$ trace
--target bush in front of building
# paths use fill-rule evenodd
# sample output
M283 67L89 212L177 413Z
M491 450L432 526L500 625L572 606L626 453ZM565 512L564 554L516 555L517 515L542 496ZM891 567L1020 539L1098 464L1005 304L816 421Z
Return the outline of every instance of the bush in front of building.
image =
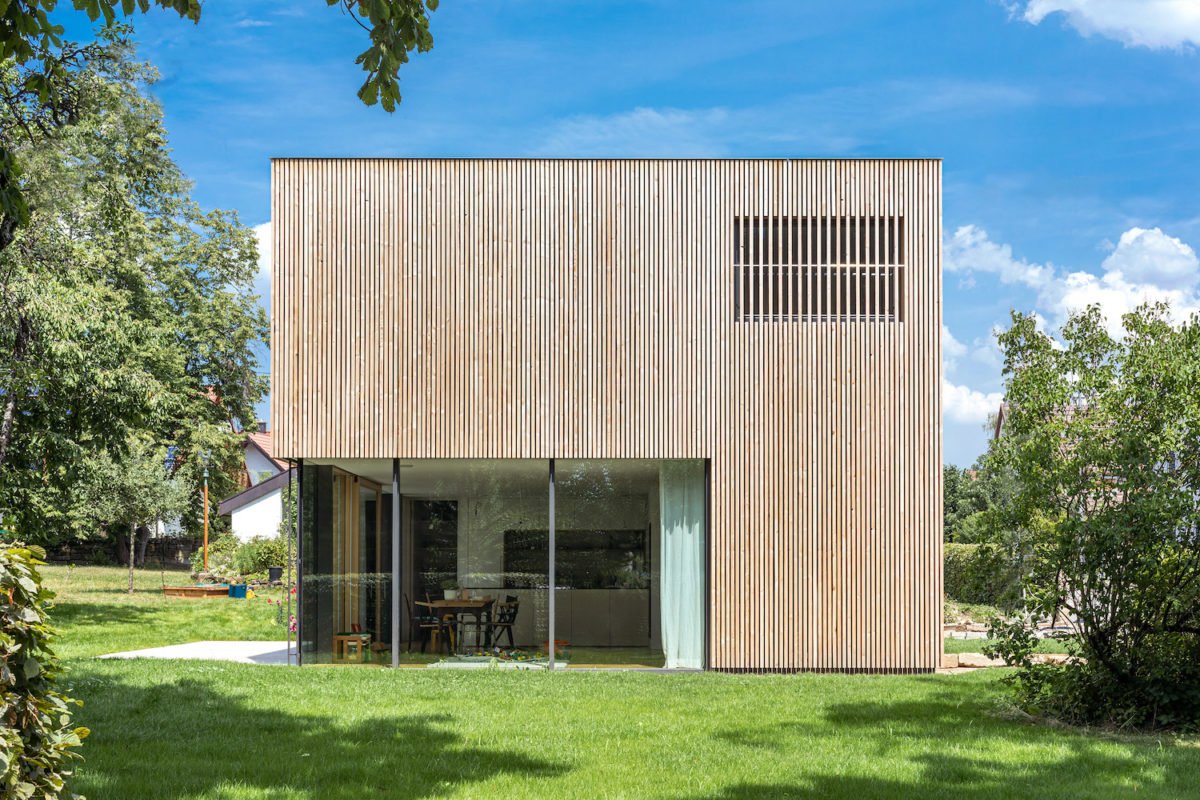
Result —
M14 543L0 543L0 627L0 798L60 797L70 773L65 767L88 732L86 728L71 726L72 709L76 702L55 690L61 667L49 646L55 634L47 618L47 607L54 594L42 585L38 567L44 566L44 552L40 548Z
M993 626L994 654L1019 667L1011 678L1018 704L1028 712L1072 723L1130 729L1200 730L1200 446L1200 316L1176 325L1166 305L1143 306L1123 317L1123 336L1114 338L1097 306L1072 315L1055 338L1043 330L1040 319L1014 312L1012 328L998 336L1005 358L1007 404L1006 432L993 451L1001 467L1014 473L1017 485L1008 519L1021 533L1024 557L1021 616ZM1061 665L1033 664L1031 656L1038 621L1066 617L1073 625L1078 658Z
M222 534L210 539L208 546L208 566L207 573L212 576L225 578L237 576L236 557L241 544L240 540L231 534ZM203 548L194 552L191 558L191 565L193 573L198 574L205 572L204 563L204 552Z
M235 564L238 571L242 576L263 573L273 566L285 566L287 561L287 540L282 537L256 537L240 544L235 556Z
M969 544L945 543L944 548L944 589L946 597L959 603L994 606L1007 608L1014 604L1019 591L1018 575L1006 553L1000 548L991 544Z

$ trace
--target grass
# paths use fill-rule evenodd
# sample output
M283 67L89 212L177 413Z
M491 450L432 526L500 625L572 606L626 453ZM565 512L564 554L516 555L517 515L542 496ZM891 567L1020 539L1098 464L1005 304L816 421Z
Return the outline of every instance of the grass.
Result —
M982 653L984 645L989 644L991 640L979 639L944 639L944 653ZM1040 653L1067 653L1072 652L1070 642L1066 640L1045 638L1038 641L1035 652Z
M65 632L55 649L60 657L66 659L204 640L286 640L286 628L276 623L276 607L266 603L267 596L276 601L284 595L280 589L247 601L223 599L186 599L165 597L161 591L162 584L191 583L186 573L152 570L135 570L135 593L126 593L128 569L119 567L79 567L51 566L42 570L47 585L57 593L53 617L55 624Z
M132 598L118 599L107 573L73 573L69 587L53 569L51 582L62 591L58 611L71 691L86 702L76 719L93 729L71 788L96 798L197 800L317 800L517 797L748 800L752 798L1102 798L1131 795L1152 798L1188 797L1200 780L1200 738L1122 737L1053 728L1007 714L997 669L951 676L645 674L263 667L195 662L99 661L84 657L95 652L204 638L276 637L268 607L224 601L169 601L156 595L157 574Z
M943 617L945 623L971 622L983 624L987 624L991 618L1003 615L999 608L989 605L961 603L947 598L944 602Z
M994 617L1003 615L1000 609L994 606L962 603L947 599L944 604L944 621L948 624L966 622L986 624ZM983 648L991 640L975 639L944 639L944 653L982 653ZM1035 649L1039 653L1071 653L1071 643L1067 640L1046 638L1039 641Z

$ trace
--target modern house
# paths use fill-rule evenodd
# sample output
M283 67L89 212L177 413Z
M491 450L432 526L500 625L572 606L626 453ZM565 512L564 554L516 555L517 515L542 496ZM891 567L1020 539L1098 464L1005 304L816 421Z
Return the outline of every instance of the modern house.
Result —
M278 159L273 162L273 255L272 408L276 456L294 461L300 486L300 646L304 663L334 660L351 632L395 665L415 657L409 647L447 648L453 630L458 651L509 645L558 655L572 663L618 663L738 671L930 671L939 665L942 643L940 161L933 160L579 160Z
M244 432L243 444L244 464L241 480L242 490L220 502L218 509L220 515L230 517L230 529L234 536L243 541L259 537L277 537L283 516L283 493L293 476L288 465L273 456L272 434L265 423L259 421L254 430Z

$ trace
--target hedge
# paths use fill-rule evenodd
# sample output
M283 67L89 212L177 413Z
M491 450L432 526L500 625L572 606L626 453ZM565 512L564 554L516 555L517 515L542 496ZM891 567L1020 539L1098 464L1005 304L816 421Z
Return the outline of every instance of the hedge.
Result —
M961 603L990 605L1003 607L1011 605L1018 592L1017 574L1006 554L994 545L978 544L945 543L944 548L944 591L947 598Z
M54 689L61 669L49 646L55 634L47 619L47 607L54 594L42 585L38 567L45 565L42 548L0 542L0 799L19 798L59 798L64 791L65 779L70 774L64 767L70 759L79 757L74 751L88 732L85 728L71 727L70 720L72 708L76 703Z

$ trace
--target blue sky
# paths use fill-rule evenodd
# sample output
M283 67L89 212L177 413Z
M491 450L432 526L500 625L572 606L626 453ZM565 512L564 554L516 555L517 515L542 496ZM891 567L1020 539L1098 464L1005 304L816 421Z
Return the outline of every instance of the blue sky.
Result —
M415 57L400 77L404 100L394 116L361 106L354 95L362 77L352 58L365 46L365 34L351 21L319 0L207 1L198 27L159 12L134 20L141 51L163 74L154 91L163 104L176 158L196 183L195 197L206 206L238 209L246 222L269 232L269 157L294 155L868 157L928 156L944 158L946 462L967 465L987 446L983 423L1000 398L1000 364L990 332L1015 308L1038 311L1051 325L1087 302L1099 302L1114 318L1142 298L1167 298L1183 313L1200 307L1200 52L1200 1L1184 0L865 0L858 2L523 2L446 0L432 16L435 50Z

